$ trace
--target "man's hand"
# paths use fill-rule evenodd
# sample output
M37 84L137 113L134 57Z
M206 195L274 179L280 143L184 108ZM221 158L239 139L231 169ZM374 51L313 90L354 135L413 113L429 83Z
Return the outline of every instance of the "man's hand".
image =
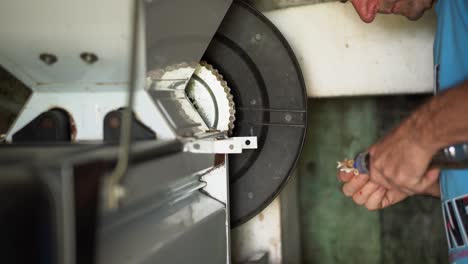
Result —
M466 114L468 110L468 79L464 82L433 97L416 111L390 134L369 148L370 160L370 180L368 175L362 175L354 179L349 176L340 175L341 180L347 182L342 188L346 195L353 196L360 204L364 204L371 209L383 208L403 199L410 195L425 193L435 196L440 195L438 184L439 170L435 169L427 170L433 155L439 150L444 147L462 142L468 142L468 122L466 122ZM364 198L354 197L360 190L365 194ZM379 186L386 188L384 192Z
M432 147L429 141L425 141L423 128L418 123L418 112L416 112L388 135L369 148L370 160L370 180L388 189L398 189L410 195L420 193L424 191L436 181L438 175L432 174L426 174L431 158L435 154L436 149Z
M352 173L339 172L338 177L344 183L342 190L345 195L352 198L356 204L364 206L369 210L375 210L382 209L397 203L405 199L410 195L407 193L397 189L387 189L384 187L371 181L370 180L368 175L362 174L356 176ZM437 179L433 184L419 194L424 194L439 197L440 195L439 183ZM434 177L438 179L439 174L439 170L435 169L427 172L425 177Z
M425 174L431 159L436 152L444 147L462 142L468 142L468 122L466 122L466 114L468 110L468 79L458 85L433 97L414 112L392 132L377 143L369 148L370 158L370 176L372 181L389 189L395 188L410 194L420 193L436 181L437 177L433 174Z
M344 182L342 189L342 191L346 196L351 197L356 204L366 207L369 210L375 210L382 209L399 202L410 196L404 192L395 190L389 190L380 185L370 181L368 175L362 174L356 176L351 173L340 172L338 176L340 180Z

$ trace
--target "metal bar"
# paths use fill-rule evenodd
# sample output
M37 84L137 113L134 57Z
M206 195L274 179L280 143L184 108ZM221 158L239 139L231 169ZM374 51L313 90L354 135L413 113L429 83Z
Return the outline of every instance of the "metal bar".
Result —
M129 72L130 78L128 90L127 105L123 112L121 132L121 139L117 166L109 178L107 193L107 206L112 209L115 209L118 205L119 194L123 194L122 189L119 185L121 180L124 176L128 168L129 156L131 149L131 134L132 112L134 102L135 92L137 84L138 68L139 40L139 27L140 9L139 0L134 0L133 9L133 16L131 20L133 25L132 33L131 58L131 62L129 66Z

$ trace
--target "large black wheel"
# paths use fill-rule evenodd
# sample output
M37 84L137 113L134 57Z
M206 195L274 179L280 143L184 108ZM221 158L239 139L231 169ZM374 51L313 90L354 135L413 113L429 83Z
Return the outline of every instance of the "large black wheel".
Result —
M258 136L258 149L245 151L240 155L230 155L229 161L231 225L234 227L248 220L266 207L278 194L291 176L301 151L305 136L307 107L305 86L299 65L290 47L285 39L272 23L256 10L242 1L234 1L206 52L203 59L218 69L228 83L234 98L236 110L236 119L233 136Z

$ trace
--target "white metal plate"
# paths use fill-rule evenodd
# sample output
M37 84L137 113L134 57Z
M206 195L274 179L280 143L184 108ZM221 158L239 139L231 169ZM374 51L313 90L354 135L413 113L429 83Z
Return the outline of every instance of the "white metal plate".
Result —
M194 153L221 154L238 154L242 153L243 149L257 149L257 137L232 137L230 138L222 139L218 140L214 139L200 140L189 142L185 144L185 151Z
M132 0L83 0L79 1L49 0L34 1L22 0L4 0L0 5L0 64L31 88L59 84L74 82L80 83L82 87L87 87L90 83L98 85L120 84L128 82L128 67L131 38L130 30L131 26ZM97 55L100 60L89 66L79 57L82 52L91 52ZM58 60L55 64L48 66L38 58L41 53L50 53L56 55Z
M126 106L127 94L123 88L118 91L99 92L95 91L63 93L33 93L18 118L10 129L7 135L7 140L11 140L13 134L27 124L41 113L58 106L69 113L73 118L76 129L75 141L90 140L103 140L103 122L105 115L109 112ZM175 133L169 125L167 121L145 90L138 90L135 95L135 102L134 111L137 118L146 125L156 132L158 139L175 139Z

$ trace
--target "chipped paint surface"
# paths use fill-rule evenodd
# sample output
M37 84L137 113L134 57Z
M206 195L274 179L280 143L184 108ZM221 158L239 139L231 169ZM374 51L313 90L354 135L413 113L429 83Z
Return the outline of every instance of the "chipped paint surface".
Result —
M278 196L265 210L246 223L236 228L231 231L232 237L232 263L244 263L252 257L259 253L268 253L269 263L272 264L282 264L281 240L280 199Z
M338 264L343 263L379 263L381 254L380 232L379 212L369 212L364 208L357 206L341 192L341 184L337 178L336 161L344 157L352 157L358 151L373 143L376 138L375 115L375 101L371 98L341 98L339 99L309 100L309 127L305 146L299 167L299 193L302 246L302 254L304 263Z

